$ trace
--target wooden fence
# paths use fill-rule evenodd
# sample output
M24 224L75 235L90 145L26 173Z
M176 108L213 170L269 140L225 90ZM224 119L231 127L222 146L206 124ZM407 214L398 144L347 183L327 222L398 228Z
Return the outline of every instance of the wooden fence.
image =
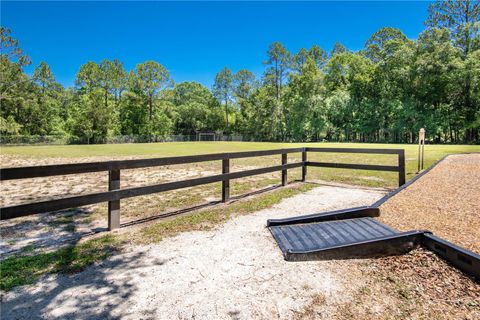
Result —
M281 182L284 187L287 183L287 169L302 168L302 181L306 180L307 166L330 168L355 169L398 172L398 181L400 186L405 183L405 155L403 149L367 149L345 148L292 148L286 149L213 154L162 158L84 163L26 167L0 169L0 181L9 180L108 171L109 176L108 191L24 204L16 205L0 208L0 219L5 220L35 214L55 211L103 202L108 202L108 226L110 230L120 227L120 200L122 199L190 187L218 182L222 182L222 202L228 201L230 192L230 180L268 173L281 171ZM222 160L222 174L152 185L124 189L120 189L120 173L122 169L130 169L170 165L195 163ZM398 156L398 164L394 166L378 165L313 162L307 160L307 152L324 153L392 154ZM267 156L281 155L281 165L236 172L230 172L230 160L234 159ZM302 162L288 163L288 155L292 153L302 153Z

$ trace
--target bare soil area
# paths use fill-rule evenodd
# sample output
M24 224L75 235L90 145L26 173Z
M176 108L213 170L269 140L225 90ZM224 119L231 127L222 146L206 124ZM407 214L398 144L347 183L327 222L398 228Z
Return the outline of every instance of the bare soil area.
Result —
M403 231L415 229L431 230L435 235L480 254L480 154L466 154L464 155L452 155L448 157L414 183L391 198L381 206L381 213L380 220L393 227Z

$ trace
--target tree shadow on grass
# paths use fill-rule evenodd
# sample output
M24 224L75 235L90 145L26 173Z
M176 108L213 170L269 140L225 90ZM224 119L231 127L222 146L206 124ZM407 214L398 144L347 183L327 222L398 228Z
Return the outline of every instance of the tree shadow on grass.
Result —
M23 254L27 251L29 253L54 250L66 245L75 244L82 238L104 230L103 229L79 228L81 224L77 221L88 216L92 213L88 208L73 208L71 209L37 215L25 218L26 220L13 219L0 222L1 231L0 250L0 259L13 255Z
M143 268L155 264L163 264L165 261L154 261L143 259L144 252L139 251L132 253L117 255L96 265L89 267L81 273L69 274L48 275L44 277L34 285L18 287L2 296L1 319L36 319L40 318L57 319L112 319L121 318L128 315L129 309L126 302L137 289L133 279L137 274L139 268ZM67 259L61 262L67 270L76 267L68 264L73 260ZM118 277L120 273L122 277Z

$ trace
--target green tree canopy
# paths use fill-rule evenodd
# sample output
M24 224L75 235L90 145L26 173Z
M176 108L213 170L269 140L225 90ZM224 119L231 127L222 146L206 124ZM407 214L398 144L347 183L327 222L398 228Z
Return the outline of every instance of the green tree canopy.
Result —
M225 108L225 129L228 133L229 127L229 120L228 113L229 115L228 103L231 102L233 94L233 82L234 78L232 73L230 69L225 67L216 74L212 90L214 96L215 96L219 103L224 104Z

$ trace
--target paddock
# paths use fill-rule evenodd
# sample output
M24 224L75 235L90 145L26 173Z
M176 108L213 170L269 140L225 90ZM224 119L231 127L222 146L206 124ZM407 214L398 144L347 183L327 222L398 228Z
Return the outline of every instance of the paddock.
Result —
M404 255L376 258L352 259L332 259L321 261L292 262L286 261L266 225L268 219L278 219L372 205L389 193L392 189L336 183L307 178L317 168L308 168L306 183L295 181L302 177L302 168L297 168L296 177L292 177L284 187L275 187L259 193L248 193L243 198L233 194L230 203L215 202L206 207L180 214L180 218L170 217L163 223L164 217L138 224L127 225L111 233L128 240L119 251L75 274L46 274L30 285L18 286L3 294L1 315L7 318L24 318L33 313L49 318L151 318L206 319L212 316L222 319L274 318L285 319L297 318L348 319L354 315L358 319L407 317L452 318L479 318L480 288L478 283L428 250L418 248ZM396 201L395 210L400 209L400 203L415 211L415 203L395 200L400 196L405 197L416 184L428 180L428 174L449 171L440 165L452 166L464 173L461 180L468 183L455 184L456 193L469 194L473 197L442 197L447 203L455 202L456 213L467 207L471 224L478 222L479 204L472 201L478 192L478 155L462 155L448 158L407 188L395 195L381 206L381 210L392 201ZM202 213L229 212L224 220L186 220L200 223L196 229L176 230L172 233L161 234L155 241L135 242L134 238L147 229L155 234L163 224L175 222L183 217L201 217ZM381 221L401 230L418 226L411 215L404 214L404 228L391 219L392 211L386 211L385 219L380 215ZM18 219L32 223L53 216L49 213L2 221L2 231L9 224L15 234L14 222ZM259 206L266 197L273 197L284 190L292 190L289 196L271 205ZM455 217L444 223L431 223L436 234L454 228ZM269 173L269 178L281 183L283 175L279 173ZM60 240L40 250L49 250L64 243ZM83 235L79 237L96 237L108 231L102 231L97 234ZM216 198L223 189L219 186L215 190ZM409 173L409 157L407 151L407 177ZM425 216L422 226L429 221ZM52 229L65 227L57 224ZM15 245L4 243L5 248ZM459 240L448 237L449 242ZM396 172L391 178L394 183ZM397 221L403 221L396 214Z

